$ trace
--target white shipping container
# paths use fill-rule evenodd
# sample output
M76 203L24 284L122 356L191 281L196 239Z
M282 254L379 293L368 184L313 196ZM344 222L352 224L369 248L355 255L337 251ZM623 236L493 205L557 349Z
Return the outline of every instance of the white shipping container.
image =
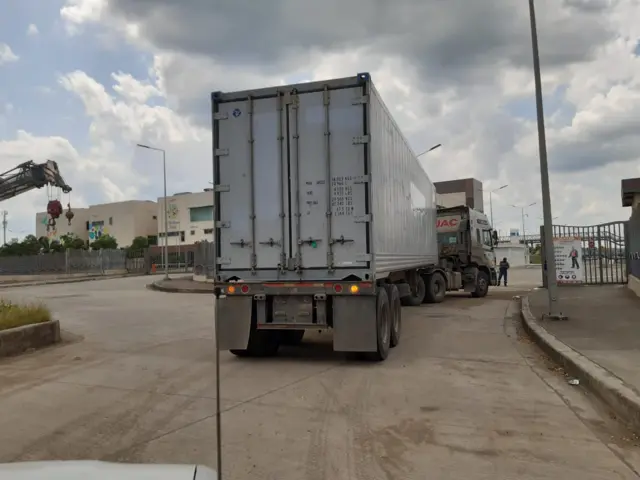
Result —
M358 278L372 280L393 272L438 264L435 188L377 92L368 74L360 74L354 77L230 93L212 94L216 222L217 274L222 281L237 279L249 281L344 279L354 275Z

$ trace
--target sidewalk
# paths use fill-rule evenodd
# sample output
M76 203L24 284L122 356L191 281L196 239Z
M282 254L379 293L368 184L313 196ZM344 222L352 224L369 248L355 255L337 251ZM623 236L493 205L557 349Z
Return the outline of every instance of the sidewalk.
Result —
M193 280L191 276L185 276L187 277L173 278L168 280L162 279L155 281L148 285L150 289L164 292L179 293L205 293L213 294L213 283L205 282L197 282Z
M547 311L547 292L544 288L532 291L528 298L532 323L538 325L528 330L540 345L556 351L554 357L566 366L578 366L578 372L573 372L613 408L622 400L624 413L628 413L640 424L640 361L640 299L624 286L605 285L601 286L561 287L559 291L560 311L568 317L567 321L540 320ZM535 330L542 326L542 338L547 331L566 346L555 344L553 339L540 339ZM527 323L526 308L523 303L523 318ZM566 345L578 352L572 352ZM580 378L580 372L585 378Z

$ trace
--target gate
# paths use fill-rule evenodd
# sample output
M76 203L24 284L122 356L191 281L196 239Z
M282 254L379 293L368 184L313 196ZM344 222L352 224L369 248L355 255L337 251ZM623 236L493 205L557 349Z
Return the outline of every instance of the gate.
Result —
M554 246L556 253L556 258L563 254L562 247L557 246L562 241L568 241L580 247L577 253L577 264L583 271L582 282L562 282L559 278L558 283L577 283L589 285L616 284L626 284L628 280L629 257L628 253L628 221L617 221L598 225L581 226L553 225ZM542 225L541 230L542 259L545 258L544 228ZM543 268L543 283L546 288L546 276ZM556 261L556 268L558 271L558 261Z

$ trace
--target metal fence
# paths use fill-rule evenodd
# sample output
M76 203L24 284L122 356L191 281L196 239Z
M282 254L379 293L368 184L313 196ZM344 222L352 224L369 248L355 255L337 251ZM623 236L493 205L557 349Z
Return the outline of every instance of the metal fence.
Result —
M611 284L626 284L628 280L629 263L630 259L629 250L628 222L618 221L598 225L584 226L553 225L553 237L574 237L579 239L582 246L580 254L584 271L584 284L590 285ZM542 258L544 258L546 247L542 241ZM544 238L544 227L541 227L541 238ZM543 281L546 287L546 277L543 273Z
M102 274L108 271L127 271L127 252L123 250L101 250L97 251L75 250L70 249L63 252L57 252L34 255L0 257L0 275L27 275L50 274Z
M206 276L207 279L213 279L214 275L215 259L216 257L215 242L203 241L198 243L194 252L194 260L193 271L194 275L199 275Z

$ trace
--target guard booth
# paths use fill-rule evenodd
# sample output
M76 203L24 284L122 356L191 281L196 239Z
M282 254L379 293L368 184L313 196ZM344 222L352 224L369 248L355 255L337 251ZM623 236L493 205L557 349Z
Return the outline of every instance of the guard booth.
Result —
M622 207L631 207L631 214L628 223L628 250L629 284L630 288L640 296L640 178L630 178L621 180Z

